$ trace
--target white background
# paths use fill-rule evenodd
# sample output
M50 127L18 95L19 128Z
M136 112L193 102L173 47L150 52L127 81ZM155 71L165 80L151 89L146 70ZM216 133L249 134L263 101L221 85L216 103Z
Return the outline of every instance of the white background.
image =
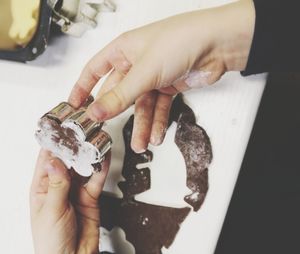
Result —
M227 1L189 0L124 0L117 1L118 9L116 13L106 13L99 17L99 26L95 29L87 32L83 38L78 39L65 36L54 39L44 54L35 61L28 64L0 61L0 99L1 113L0 138L0 171L1 175L0 192L0 239L1 253L11 254L22 253L33 253L29 216L29 189L37 153L39 148L33 136L37 121L39 117L57 103L66 99L81 70L88 59L107 43L122 32L132 28L177 13L224 3ZM239 73L231 73L225 75L220 82L213 87L186 94L185 99L196 113L199 124L205 128L211 139L214 155L214 159L209 171L209 177L210 187L205 204L199 212L190 214L184 223L173 245L163 253L180 254L184 253L199 254L209 254L213 253L221 228L239 170L265 83L265 76L254 76L247 78L242 78ZM115 178L110 176L105 189L117 191L115 187ZM153 168L153 181L160 181L155 168ZM118 161L112 165L112 173L117 169ZM116 141L114 147L115 152L121 144ZM161 161L163 167L168 162ZM174 151L166 146L165 150ZM191 246L188 251L185 246ZM119 154L113 155L121 158Z

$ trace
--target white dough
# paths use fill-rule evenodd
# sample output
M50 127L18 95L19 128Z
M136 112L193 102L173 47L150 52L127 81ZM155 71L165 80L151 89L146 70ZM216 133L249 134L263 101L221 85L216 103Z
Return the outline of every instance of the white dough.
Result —
M71 167L79 174L86 177L91 176L94 170L93 166L91 165L100 161L100 157L98 155L98 149L88 142L85 142L84 137L79 131L78 129L74 129L76 135L78 150L77 155L69 148L65 146L60 142L58 143L53 140L53 137L59 137L58 133L51 125L48 121L41 119L38 124L40 128L36 133L36 137L39 143L43 148L52 152L54 156L62 160L66 166L70 169Z

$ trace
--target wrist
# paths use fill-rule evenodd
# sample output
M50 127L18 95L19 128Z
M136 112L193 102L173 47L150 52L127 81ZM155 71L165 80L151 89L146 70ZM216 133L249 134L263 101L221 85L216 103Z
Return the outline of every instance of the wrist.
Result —
M227 71L241 71L245 69L247 64L252 42L254 32L255 22L255 9L254 4L252 0L242 0L237 2L221 7L217 9L218 15L218 19L219 23L217 27L218 30L215 34L219 37L215 40L218 41L218 45L215 47L219 48L218 53L222 58Z

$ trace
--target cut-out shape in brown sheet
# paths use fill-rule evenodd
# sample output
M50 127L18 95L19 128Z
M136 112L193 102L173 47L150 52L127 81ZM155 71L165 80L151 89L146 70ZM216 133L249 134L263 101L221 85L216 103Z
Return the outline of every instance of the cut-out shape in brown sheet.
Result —
M173 243L180 226L190 211L189 207L181 208L176 208L166 207L142 203L135 200L134 196L149 189L151 185L150 168L137 169L137 165L143 163L150 162L153 156L151 151L147 150L146 152L139 154L134 153L130 146L133 124L133 116L132 115L122 130L125 144L125 154L122 172L125 181L118 184L123 194L123 199L113 198L104 192L100 198L101 216L102 227L111 230L115 227L121 227L124 231L126 235L126 239L133 244L136 254L161 254L161 250L163 246L167 248ZM197 125L194 113L183 101L182 95L178 95L174 100L170 113L169 126L173 121L177 122L177 128L174 141L183 155L185 161L187 173L187 187L191 190L191 194L187 195L183 200L193 207L194 211L198 211L204 201L208 188L208 166L212 159L212 151L209 139L204 129Z
M203 203L208 189L208 167L212 160L212 150L210 141L208 136L204 129L198 125L197 125L194 113L190 107L184 103L181 93L174 100L170 113L169 124L173 121L177 122L177 128L175 136L175 142L184 157L187 173L187 186L192 192L192 193L184 197L184 200L194 208L194 211L198 211Z
M125 147L125 153L122 172L122 175L125 179L125 181L119 183L118 185L122 192L124 200L130 200L134 198L134 196L145 191L149 189L151 184L150 169L146 168L136 169L138 164L144 163L152 161L153 155L151 151L147 150L143 153L137 154L132 150L130 145L131 141L133 125L134 118L135 117L131 116L128 121L125 125L123 129L123 135Z
M131 202L108 196L103 195L100 200L102 228L103 227L110 231L115 227L119 227L123 229L126 235L126 239L133 244L136 254L160 254L163 246L167 248L172 244L181 224L184 220L190 211L190 208L174 208L157 206L136 201Z

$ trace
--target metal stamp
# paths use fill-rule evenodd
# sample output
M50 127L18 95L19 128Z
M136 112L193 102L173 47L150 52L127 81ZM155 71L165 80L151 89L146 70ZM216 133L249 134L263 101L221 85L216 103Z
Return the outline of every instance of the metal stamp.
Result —
M70 104L66 102L63 102L59 104L50 111L43 116L43 117L47 117L57 121L58 123L62 123L68 117L73 113L75 112L75 110Z
M86 113L86 109L85 108L81 108L68 117L62 124L64 127L75 128L77 129L78 128L82 131L84 136L87 137L92 133L97 130L101 129L103 123L95 122L90 119Z
M89 137L88 141L92 144L99 150L101 158L102 157L104 157L106 153L110 150L112 144L112 140L109 134L106 132L102 130L98 131L100 132L94 132L94 135L90 136L92 137Z
M41 118L38 123L38 129L35 134L37 141L43 148L52 152L57 157L63 161L68 168L72 168L79 174L86 177L90 176L93 172L97 172L101 170L101 163L105 158L105 156L112 146L112 140L108 133L102 130L103 123L95 122L90 119L86 113L87 106L93 101L93 98L88 98L87 102L81 108L77 109L73 108L70 104L63 102L55 107Z

